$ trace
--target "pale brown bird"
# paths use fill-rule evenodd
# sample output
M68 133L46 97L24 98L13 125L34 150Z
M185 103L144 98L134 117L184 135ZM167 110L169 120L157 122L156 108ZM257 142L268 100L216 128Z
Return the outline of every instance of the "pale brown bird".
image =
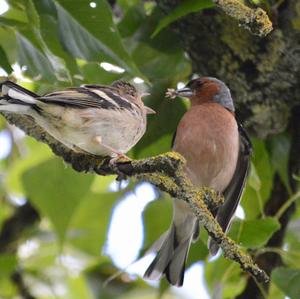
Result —
M213 212L222 229L226 232L240 200L247 176L250 162L251 145L250 141L241 125L236 121L234 113L235 109L229 89L223 82L215 78L205 77L192 80L183 89L167 91L167 96L172 97L180 96L189 98L192 106L183 116L177 128L173 146L173 150L178 152L185 157L187 163L185 169L187 175L196 187L208 186L219 192L223 193L225 200L223 205ZM163 274L167 279L172 285L182 286L184 278L185 264L191 242L197 239L199 232L199 225L197 219L184 201L174 199L173 221L170 228L154 245L157 255L145 273L145 277L151 279L159 279ZM218 250L218 244L210 238L208 245L211 253L216 254Z
M145 133L147 120L146 113L156 113L150 108L145 106L141 98L142 96L133 85L123 81L116 81L111 86L99 85L85 85L75 88L69 88L40 96L10 81L6 81L1 84L0 111L27 115L33 118L36 123L57 140L69 148L77 152L93 154L99 156L106 156L117 157L122 156L134 146Z

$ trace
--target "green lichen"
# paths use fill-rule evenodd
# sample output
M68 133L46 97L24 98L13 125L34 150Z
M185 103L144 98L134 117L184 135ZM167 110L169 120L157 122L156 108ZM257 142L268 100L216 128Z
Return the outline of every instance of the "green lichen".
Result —
M241 26L251 31L254 35L265 36L271 32L273 28L272 27L272 23L269 18L266 12L260 8L252 9L248 7L238 0L213 0L213 2L227 14L237 20Z
M257 132L258 137L263 138L267 137L268 134L270 134L284 131L287 125L289 117L289 110L287 106L283 103L277 101L277 105L259 104L254 104L250 107L253 113L253 117L246 121L244 125L251 127L261 127L265 126L272 129L273 131L270 130L266 131L262 130ZM279 110L278 105L282 105Z
M292 21L293 28L299 31L300 31L300 2L299 2L295 4L295 16Z
M173 193L173 194L177 194L179 192L179 188L178 187L175 183L173 179L165 175L158 173L154 173L150 174L145 174L137 175L136 178L142 180L146 180L154 185L158 187L164 191L169 191Z
M234 55L238 56L242 61L248 61L246 60L255 61L256 58L257 48L255 43L253 43L253 37L249 34L245 34L245 31L241 28L235 28L235 30L231 30L235 25L233 20L227 22L226 26L222 27L223 32L221 38L223 42L227 44L232 51ZM227 60L230 60L230 63L234 63L231 56L230 57L227 58ZM238 69L240 65L237 61L235 68ZM248 46L252 44L251 48ZM226 59L225 57L221 60ZM233 66L230 67L233 68Z
M258 56L257 69L264 75L260 77L260 81L262 81L264 78L266 81L266 77L265 73L272 72L277 68L280 61L286 48L286 44L283 37L283 33L279 30L277 30L272 33L272 37L266 45L265 51L262 55Z

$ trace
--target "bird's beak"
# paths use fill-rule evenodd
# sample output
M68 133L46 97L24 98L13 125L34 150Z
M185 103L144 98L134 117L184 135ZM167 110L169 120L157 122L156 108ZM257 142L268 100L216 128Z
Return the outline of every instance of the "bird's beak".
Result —
M140 96L141 98L151 95L151 94L147 92L144 92L140 94Z
M172 89L168 89L165 95L168 98L173 99L177 97L178 96L182 97L191 98L194 94L193 90L187 87L183 87L185 88L177 89L178 90Z
M151 108L147 106L144 106L145 110L146 110L146 114L156 114L156 111Z
M177 96L183 97L190 98L194 95L194 93L190 88L184 87L185 88L178 89L175 91Z

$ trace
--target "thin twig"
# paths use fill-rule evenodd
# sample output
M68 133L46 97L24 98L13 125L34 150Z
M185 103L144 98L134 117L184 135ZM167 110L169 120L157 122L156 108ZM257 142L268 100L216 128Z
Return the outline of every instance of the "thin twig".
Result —
M280 208L277 212L275 216L275 218L280 219L280 218L285 212L294 202L300 198L300 191L298 191L298 192L292 195Z

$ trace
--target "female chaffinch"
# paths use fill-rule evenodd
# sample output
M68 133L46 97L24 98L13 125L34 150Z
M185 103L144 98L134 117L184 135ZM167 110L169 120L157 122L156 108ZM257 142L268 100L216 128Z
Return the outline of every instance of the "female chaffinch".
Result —
M234 113L235 109L229 89L223 82L215 78L205 77L192 80L182 89L176 90L168 90L166 95L172 98L179 96L190 98L191 107L184 115L178 125L174 139L173 150L179 152L186 160L185 172L195 187L207 186L212 188L216 191L223 193L225 200L224 204L213 212L213 214L225 233L226 232L237 207L246 181L250 161L251 145L250 141L241 125L236 121ZM185 264L191 242L196 241L199 234L199 223L187 204L181 200L175 199L174 204L173 221L169 230L151 247L158 253L145 273L145 277L151 279L159 279L163 274L167 279L172 285L182 286L184 278ZM209 247L211 254L216 254L219 247L215 240L209 239Z
M145 132L146 128L146 114L151 113L156 113L150 108L145 106L142 101L143 94L139 93L134 86L129 83L122 81L116 81L111 86L99 85L85 85L75 88L69 88L40 96L10 81L5 81L0 85L2 92L0 99L0 111L27 115L33 118L36 123L57 140L69 148L77 152L93 154L99 156L105 156L118 157L122 156L134 146L138 142Z

